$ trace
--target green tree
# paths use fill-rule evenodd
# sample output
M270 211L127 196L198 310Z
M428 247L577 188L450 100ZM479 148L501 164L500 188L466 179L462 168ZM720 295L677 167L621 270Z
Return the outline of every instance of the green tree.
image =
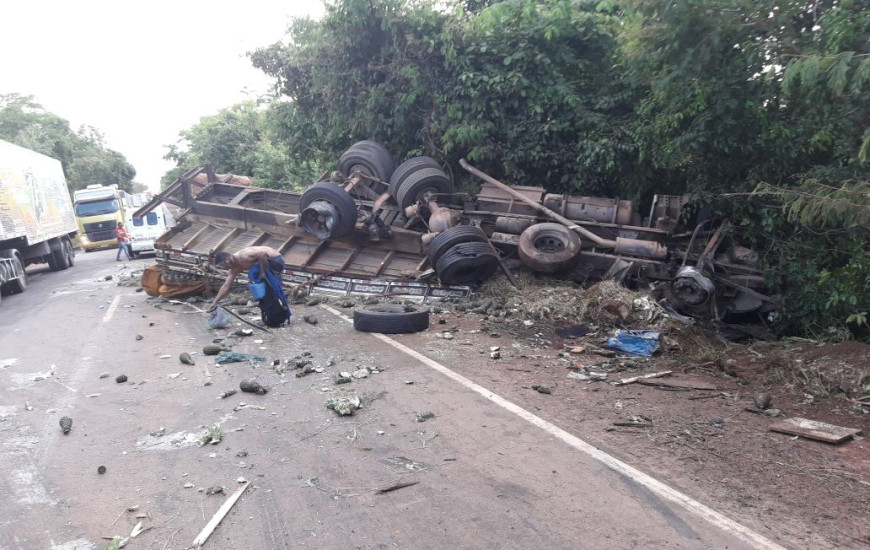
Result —
M273 112L281 112L283 108L278 104L249 101L226 108L214 115L201 118L197 124L181 132L178 142L168 146L165 158L176 162L176 167L163 176L162 185L167 185L183 173L197 166L209 164L219 173L231 173L255 178L258 186L278 188L294 186L302 175L307 180L311 173L292 169L288 160L287 145L273 138L280 129L273 121Z
M61 162L70 191L80 189L92 184L116 184L123 189L131 192L136 171L121 153L107 148L104 143L104 137L98 130L90 126L81 126L77 132L72 131L68 121L47 111L30 96L15 94L0 95L0 138L57 159Z

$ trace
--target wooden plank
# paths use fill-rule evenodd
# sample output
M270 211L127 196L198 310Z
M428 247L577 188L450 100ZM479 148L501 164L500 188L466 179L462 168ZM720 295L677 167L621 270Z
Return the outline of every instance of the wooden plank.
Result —
M229 497L191 544L192 548L200 548L206 541L220 522L221 522L235 503L250 484L248 481L245 481L234 494Z
M659 379L647 379L641 378L636 381L637 384L652 386L657 386L673 388L682 388L699 390L712 391L718 390L716 386L712 384L695 380L679 379L667 379L663 378Z
M656 372L634 377L626 378L620 380L612 383L614 385L618 386L625 385L635 383L642 379L661 378L659 377L669 376L674 371L668 370L666 371Z
M189 239L187 241L183 242L180 248L184 251L188 250L202 235L210 229L210 225L206 225L198 231Z
M776 432L790 434L817 440L829 443L839 443L851 438L854 435L859 435L863 432L859 429L848 428L825 423L799 417L792 417L777 423L770 425L769 430Z

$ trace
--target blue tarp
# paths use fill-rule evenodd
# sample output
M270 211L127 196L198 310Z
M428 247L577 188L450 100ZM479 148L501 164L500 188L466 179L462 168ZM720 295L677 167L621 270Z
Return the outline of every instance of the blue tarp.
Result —
M660 345L659 341L660 337L660 333L656 331L646 330L617 330L615 334L615 338L608 338L607 343L610 348L630 354L649 357L659 349Z
M231 351L221 351L217 356L215 360L216 364L220 364L252 361L250 362L264 361L265 357Z

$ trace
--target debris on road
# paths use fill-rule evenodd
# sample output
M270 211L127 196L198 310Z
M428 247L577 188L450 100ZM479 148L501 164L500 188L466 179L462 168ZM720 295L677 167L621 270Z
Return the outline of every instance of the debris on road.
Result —
M641 379L647 379L658 378L671 375L674 371L669 370L665 371L657 372L639 376L625 378L612 383L613 385L618 386L630 384L635 383Z
M339 372L336 376L334 383L337 385L342 384L351 383L353 379L351 373L347 372Z
M777 417L782 415L782 411L777 408L760 409L758 408L746 407L744 410L751 413L756 414L772 417Z
M406 482L399 482L394 484L377 490L377 493L380 494L386 493L415 485L419 483L419 481L410 481Z
M649 357L659 349L660 345L660 333L657 331L645 330L616 330L615 337L607 339L607 345L614 350L621 351L633 355Z
M58 421L64 435L69 434L72 426L73 421L70 417L64 416Z
M116 383L124 383L128 381L128 379L127 375L123 374L121 374L115 378Z
M621 421L613 422L613 426L624 427L652 427L652 419L646 416L641 415L637 416L632 415L628 417L627 421Z
M649 379L640 376L635 383L639 384L667 389L682 389L708 391L717 391L717 385L700 381L681 379L661 379L663 378Z
M304 317L303 315L303 320L307 323L312 325L316 325L320 322L319 321L317 317L313 315L305 315Z
M179 361L184 364L189 365L195 365L195 362L193 358L190 353L186 352L184 352L179 355Z
M261 356L224 350L219 353L215 360L216 364L221 364L239 362L248 362L246 361L255 362L263 361L267 358Z
M203 354L208 356L217 355L223 351L230 351L221 345L209 344L202 348Z
M191 547L198 548L204 544L217 526L227 514L249 485L247 481L240 477L241 485L234 494L230 496L227 500L215 514L208 523L192 542Z
M309 374L313 373L317 371L316 369L310 361L306 361L301 368L295 375L295 376L300 378ZM298 366L298 361L297 364Z
M843 427L799 417L793 417L768 426L771 431L804 437L828 443L837 444L862 434L862 430L858 429Z
M551 394L552 392L549 387L538 385L532 385L531 388L542 394Z
M361 406L361 401L359 397L354 395L348 396L337 396L329 398L326 403L326 408L335 411L340 416L352 416Z
M259 395L263 395L267 393L268 389L260 384L257 380L253 379L249 379L247 380L243 380L239 385L241 391L249 393L254 393Z
M98 474L102 475L106 473L107 469L106 466L102 465L100 465L97 470Z
M771 394L763 393L757 393L754 398L755 409L765 410L770 408L771 403L772 399L770 395Z
M434 418L435 416L434 412L430 411L417 411L416 416L416 422L424 422L429 419Z
M607 381L607 373L602 373L590 371L573 371L568 373L569 378L577 379L583 381Z
M238 392L234 389L230 389L222 392L221 393L219 398L224 399L231 396L236 394Z
M210 487L205 490L205 494L211 496L211 495L220 494L225 494L224 491L224 487L220 486L213 486L211 487Z
M230 320L223 308L219 307L213 311L206 314L206 329L215 329L224 328L229 325Z
M363 379L368 377L371 372L367 367L362 367L352 372L352 377L355 379Z
M31 381L40 381L45 380L51 377L56 375L56 367L53 363L47 372L43 373L38 373L31 377Z
M222 430L217 426L212 426L207 428L205 433L201 436L200 441L200 446L204 446L208 444L215 445L221 442L222 438Z
M99 376L100 379L108 378L110 375L110 373L108 372L102 372Z

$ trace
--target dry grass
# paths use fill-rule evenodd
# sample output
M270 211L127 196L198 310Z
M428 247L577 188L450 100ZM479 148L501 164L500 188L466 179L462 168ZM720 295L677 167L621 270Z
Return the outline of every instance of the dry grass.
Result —
M517 275L518 288L514 288L504 277L496 277L485 283L477 293L480 298L492 300L523 318L556 325L568 323L575 324L585 324L601 327L650 328L663 321L660 308L644 293L632 291L615 282L607 281L598 283L585 289L573 283L545 277L537 277L532 274L522 272Z

